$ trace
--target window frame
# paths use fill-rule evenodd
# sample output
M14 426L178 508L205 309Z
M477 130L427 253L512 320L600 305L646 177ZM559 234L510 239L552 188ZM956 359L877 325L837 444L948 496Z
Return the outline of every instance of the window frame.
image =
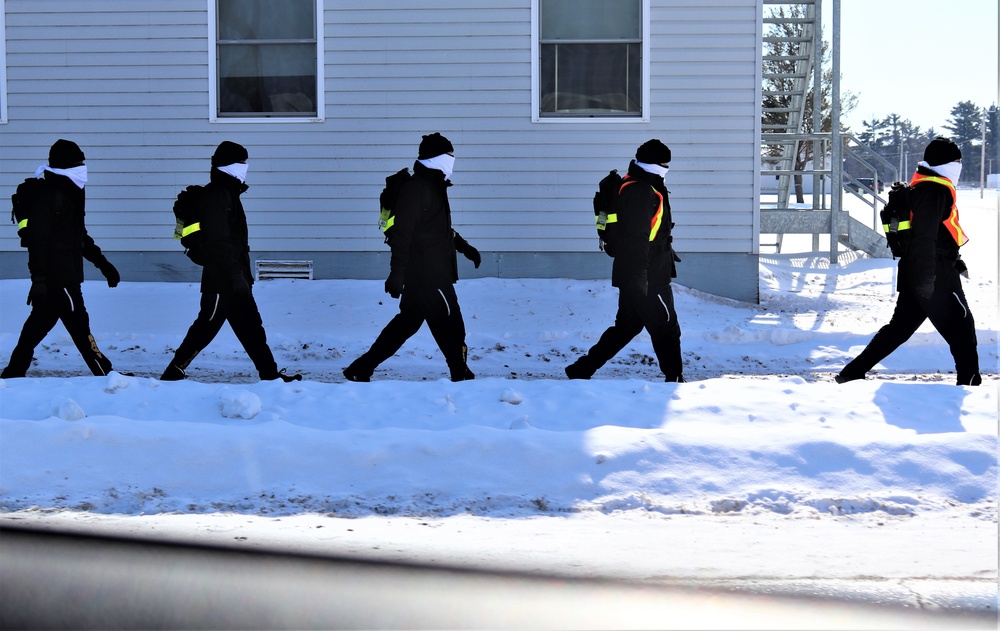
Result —
M217 0L207 0L208 12L209 102L209 123L313 123L325 121L325 83L324 70L325 50L324 0L313 0L315 11L316 63L316 114L303 116L277 112L273 113L251 112L223 116L219 116L219 95L218 14Z
M592 123L596 124L615 123L649 123L650 119L650 0L641 0L641 27L642 31L640 76L642 81L641 92L641 112L637 117L625 114L605 115L596 114L576 116L572 115L544 116L540 113L541 91L541 47L540 0L531 0L532 21L531 26L532 53L531 64L531 119L533 123Z

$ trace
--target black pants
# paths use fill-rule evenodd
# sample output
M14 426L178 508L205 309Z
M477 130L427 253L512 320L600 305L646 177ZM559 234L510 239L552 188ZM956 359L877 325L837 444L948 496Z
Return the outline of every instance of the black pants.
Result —
M69 287L48 287L46 300L34 302L30 313L23 327L17 343L11 354L8 366L0 374L2 378L24 377L29 367L36 347L52 329L60 319L93 375L102 376L112 371L112 362L101 353L90 330L89 315L86 310L80 284Z
M467 368L465 339L466 331L454 286L450 285L441 288L407 286L401 295L398 314L392 318L379 335L369 350L351 364L349 370L359 375L370 376L379 365L397 352L407 340L415 334L425 321L445 359L453 380L460 380L465 378Z
M201 294L200 311L177 350L171 364L184 371L193 360L217 335L225 322L229 323L234 333L255 366L261 379L276 379L278 374L276 362L266 340L266 335L257 304L251 294L244 298L235 298L230 294L205 293Z
M650 289L646 295L632 288L620 288L618 311L615 318L615 323L604 332L599 340L587 353L573 364L572 372L577 376L588 378L622 350L644 327L649 334L661 370L668 381L675 381L682 377L683 367L680 342L681 331L675 310L671 286Z
M903 290L899 292L894 312L888 324L879 330L862 353L841 370L841 375L849 379L860 379L877 364L910 338L927 318L948 344L955 362L958 385L971 385L980 380L976 332L973 314L969 308L958 273L940 274L940 268L933 293L929 300L920 299L913 291Z

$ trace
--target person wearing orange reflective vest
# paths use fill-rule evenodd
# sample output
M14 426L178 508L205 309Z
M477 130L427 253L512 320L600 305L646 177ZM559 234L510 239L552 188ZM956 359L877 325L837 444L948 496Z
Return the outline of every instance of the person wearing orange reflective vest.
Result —
M664 181L671 158L671 150L658 139L652 139L640 146L620 189L617 204L616 254L612 270L612 286L619 288L619 302L614 324L605 331L599 340L587 353L564 370L570 379L589 379L645 328L650 336L656 357L667 382L684 382L680 340L681 332L674 306L671 281L676 275L675 263L679 261L672 248L672 224L668 194Z
M866 373L911 337L921 324L928 319L947 342L955 362L958 385L979 385L981 380L974 318L962 288L960 275L967 271L959 255L959 248L969 240L960 226L955 187L961 171L961 150L951 139L937 137L929 143L912 179L910 196L911 216L905 251L898 264L898 296L894 312L888 324L879 330L862 353L848 364L835 378L838 384L865 378Z

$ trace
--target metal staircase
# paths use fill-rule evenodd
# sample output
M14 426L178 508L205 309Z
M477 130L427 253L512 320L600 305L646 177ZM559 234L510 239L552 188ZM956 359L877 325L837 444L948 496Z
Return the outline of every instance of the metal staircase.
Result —
M819 75L813 77L815 70L821 68L821 0L805 0L797 3L778 0L764 0L763 4L771 9L763 20L765 26L762 80L766 83L762 89L763 104L762 139L771 149L779 152L773 162L778 175L778 207L787 208L801 140L798 136L804 132L804 118L810 85L814 86L813 102L819 102Z
M858 154L867 148L852 137L836 133L841 142L840 151L833 146L834 134L821 132L821 112L819 107L808 108L809 103L822 103L822 0L803 0L796 2L777 0L763 0L765 29L763 37L761 150L762 160L761 183L777 178L777 202L774 208L761 208L760 234L775 234L775 243L766 243L780 252L784 234L809 234L813 236L813 251L819 251L819 235L831 235L831 259L838 243L863 251L874 257L889 256L877 217L878 203L886 203L876 194L870 203L874 219L870 226L855 219L841 209L840 197L833 200L831 210L825 210L825 186L834 197L842 195L844 184L854 184L846 189L862 198L857 189L858 180L850 176L845 180L841 164L832 160L830 168L824 166L828 156L839 156L852 151L851 141L860 146ZM812 177L812 209L789 206L795 178ZM804 142L812 143L812 162L798 166L797 158ZM806 121L807 109L813 110L810 121ZM862 163L877 171L873 166L859 158ZM841 182L841 187L833 187L832 182ZM839 115L833 124L839 128Z

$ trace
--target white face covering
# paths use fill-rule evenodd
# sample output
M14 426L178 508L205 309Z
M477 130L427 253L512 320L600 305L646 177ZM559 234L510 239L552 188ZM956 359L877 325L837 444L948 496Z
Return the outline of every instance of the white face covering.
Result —
M931 170L943 177L948 179L957 186L962 168L962 163L958 161L936 166L931 166L922 160L917 166L922 166Z
M666 167L656 164L649 164L636 161L636 165L648 172L662 178L664 178L670 167Z
M79 188L83 189L87 182L87 167L83 165L78 166L67 169L54 168L47 165L41 165L36 169L35 178L41 178L44 171L49 171L53 173L67 177Z
M234 177L242 183L245 182L248 170L248 163L234 163L229 165L218 167L218 170Z
M454 156L447 154L443 154L429 159L421 160L417 161L428 168L438 170L443 172L446 179L450 179L452 174L455 160Z

